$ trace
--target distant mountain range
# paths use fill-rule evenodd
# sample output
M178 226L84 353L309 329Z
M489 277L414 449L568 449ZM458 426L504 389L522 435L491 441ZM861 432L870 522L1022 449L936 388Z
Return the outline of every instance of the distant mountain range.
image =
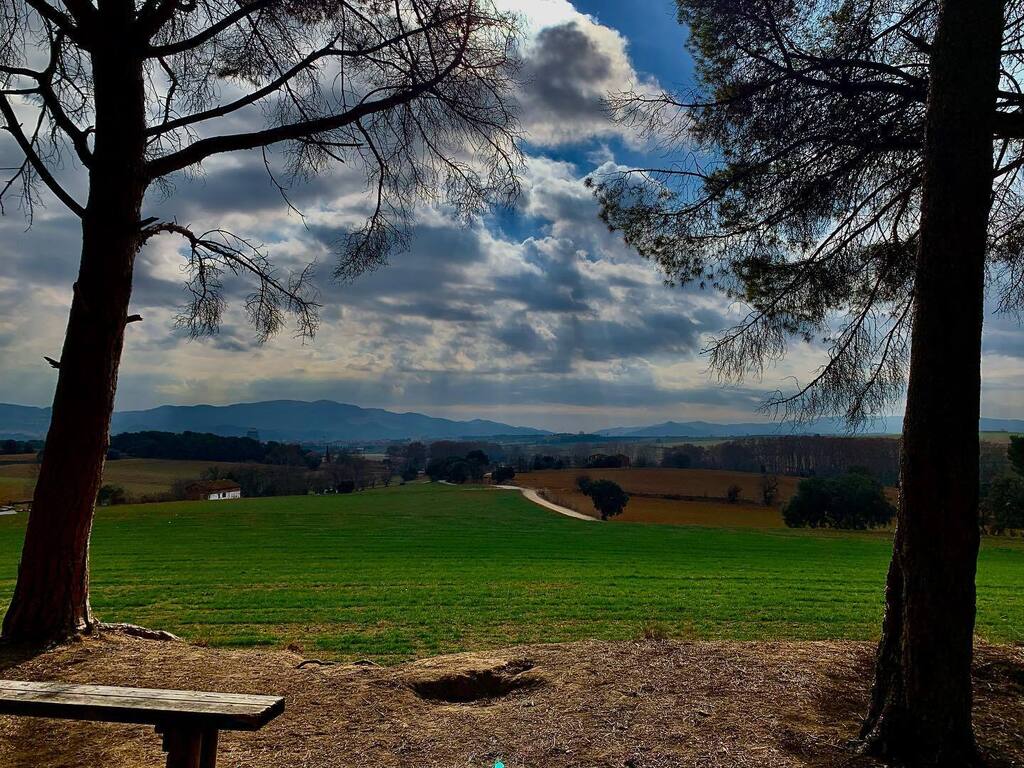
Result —
M698 438L735 437L757 435L779 435L798 434L837 435L846 434L848 430L842 421L831 419L825 419L807 424L781 423L740 423L732 424L710 423L701 421L687 422L670 421L647 426L610 428L597 432L602 436L622 438L660 437ZM1024 420L980 418L979 431L995 431L1024 432ZM889 417L878 421L865 430L867 434L895 434L901 431L901 418Z
M397 413L381 409L366 409L353 405L324 400L313 402L279 400L228 405L162 406L148 410L115 412L112 424L112 433L154 430L176 432L189 431L208 432L225 436L243 436L253 429L257 430L261 439L315 441L333 440L344 441L432 438L475 438L505 435L509 436L548 435L547 431L484 420L459 421L432 417L417 413ZM0 438L43 438L49 426L50 409L0 404Z
M227 405L162 406L147 410L116 412L111 429L115 433L148 430L209 432L226 436L243 436L254 428L262 439L312 441L365 441L380 440L550 436L551 431L484 420L461 421L432 417L417 413L401 413L322 400L314 402L278 400ZM732 424L670 421L654 425L611 428L599 431L597 435L610 438L707 438L783 434L844 434L846 430L840 421L823 420L813 424L741 423ZM44 437L49 426L50 408L0 404L0 438L30 439ZM1024 420L981 418L979 428L983 431L1024 432ZM891 417L873 425L869 433L890 434L900 432L900 419Z

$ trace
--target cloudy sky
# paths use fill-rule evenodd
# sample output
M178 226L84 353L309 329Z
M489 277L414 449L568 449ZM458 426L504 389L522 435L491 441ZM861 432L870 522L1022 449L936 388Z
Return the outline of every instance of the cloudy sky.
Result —
M726 327L743 312L714 294L663 286L661 276L604 229L583 179L615 165L650 163L655 151L605 117L601 96L628 88L675 88L691 82L692 69L684 48L685 30L675 23L672 0L501 0L501 5L522 12L529 23L521 101L527 163L521 198L514 210L497 212L468 226L439 209L421 210L408 252L396 255L389 265L346 286L330 282L330 246L361 204L364 187L341 174L319 178L290 192L306 221L287 210L255 153L208 161L202 179L179 183L172 198L147 200L147 210L203 229L221 225L262 240L279 264L320 261L321 329L314 340L302 343L285 334L261 346L238 313L230 312L219 336L191 342L172 326L177 307L183 301L180 241L156 239L139 258L133 309L147 319L129 327L117 403L119 410L166 404L221 403L283 398L325 399L460 418L482 417L554 429L589 429L668 420L759 421L757 407L765 393L806 380L820 360L820 349L797 345L783 364L740 386L723 387L707 375L700 350L709 335ZM56 377L41 355L58 356L80 247L76 223L55 202L39 212L30 231L17 211L0 218L0 401L48 406ZM992 316L986 330L984 415L1009 418L1024 416L1024 343L1014 321Z

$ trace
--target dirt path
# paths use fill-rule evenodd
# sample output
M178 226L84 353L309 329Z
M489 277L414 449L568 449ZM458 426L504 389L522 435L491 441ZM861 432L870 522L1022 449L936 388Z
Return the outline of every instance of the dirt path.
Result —
M495 488L506 490L519 490L526 499L538 505L569 517L580 520L589 521L599 521L598 518L583 514L577 511L554 503L540 496L537 490L513 485L496 485Z
M538 490L512 485L490 485L477 488L470 488L464 490L490 490L490 489L519 491L528 500L540 506L565 516L584 521L599 521L598 518L584 514L570 508L556 504L540 496ZM458 487L456 484L441 479L440 484Z
M286 712L258 733L223 733L218 763L238 768L490 768L499 760L510 768L872 768L877 764L857 755L847 741L855 737L867 701L874 644L866 642L587 642L525 646L432 658L393 667L301 664L305 655L292 651L202 648L181 642L156 642L106 632L26 660L0 662L0 675L4 678L284 695ZM159 739L149 727L0 716L0 754L4 768L65 768L88 765L110 768L152 768L164 764ZM977 652L975 718L979 742L996 767L1024 765L1024 648L982 646Z

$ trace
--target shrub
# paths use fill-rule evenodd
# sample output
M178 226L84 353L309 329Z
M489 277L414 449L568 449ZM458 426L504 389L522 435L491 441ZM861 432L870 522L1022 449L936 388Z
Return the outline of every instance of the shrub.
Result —
M602 520L606 520L610 517L617 516L623 512L628 501L629 497L619 485L609 480L600 479L600 480L590 482L585 493L590 497L596 511L600 513Z
M464 460L458 459L448 461L448 467L445 479L449 482L458 484L462 484L473 478L473 466Z
M446 460L437 458L431 458L426 465L425 472L431 481L435 482L444 479L446 474L447 468Z
M668 627L661 622L647 621L642 624L641 629L641 638L648 641L664 641L668 639L670 635Z
M728 503L733 504L738 502L742 492L742 488L736 484L732 484L727 488L726 495Z
M531 469L538 470L562 469L567 465L562 458L549 455L534 455L531 461Z
M693 462L692 458L688 453L677 450L666 450L662 457L661 464L662 468L672 468L687 469L691 467Z
M513 480L517 472L510 466L499 466L494 469L491 476L493 484L503 484Z
M766 474L762 476L760 488L763 502L765 506L772 506L778 493L778 477Z
M592 481L589 475L581 475L576 478L575 483L578 490L585 495L589 495L589 491Z
M796 494L783 508L783 518L788 527L828 528L862 530L888 525L892 520L896 511L886 498L883 486L872 477L859 473L849 473L835 478L812 478L801 481Z
M982 502L982 521L984 526L990 533L1001 534L1009 530L1024 529L1024 478L1017 475L1007 475L995 479L991 484Z
M96 503L101 506L108 506L120 504L124 504L127 500L127 496L123 487L110 484L103 484L98 492Z
M418 476L418 470L411 464L407 464L401 471L400 476L403 481L414 481Z

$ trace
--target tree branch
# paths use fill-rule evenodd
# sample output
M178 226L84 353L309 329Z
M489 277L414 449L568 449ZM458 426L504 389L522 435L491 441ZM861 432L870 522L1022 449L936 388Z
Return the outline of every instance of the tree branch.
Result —
M88 50L87 42L81 28L77 25L73 19L63 12L52 6L45 0L25 0L26 4L38 13L41 17L78 44ZM88 3L76 3L72 1L67 7L88 5ZM82 20L92 19L92 16L86 13Z
M0 94L0 112L6 120L6 129L13 136L26 158L40 178L59 200L80 218L84 217L85 210L57 181L33 147L33 143L28 139L17 120L15 112L6 96Z
M177 42L154 46L150 44L145 50L145 55L149 58L175 55L197 48L246 18L251 14L280 0L254 0L252 2L240 7L217 22L211 25L192 37Z
M213 137L200 140L179 151L147 162L147 177L152 180L193 165L214 154L252 149L284 141L299 139L324 133L351 125L363 118L410 103L439 84L462 62L471 34L469 19L459 48L451 62L434 77L411 86L388 97L363 102L341 114L293 123L249 133Z
M155 136L200 122L224 116L254 103L274 93L289 82L299 73L312 66L321 59L329 57L347 57L368 56L404 41L413 36L425 33L457 19L460 15L450 15L436 19L364 48L340 49L334 47L337 40L309 54L268 84L234 101L204 111L167 121L147 129L147 136Z
M1003 139L1024 139L1024 111L1018 110L1011 112L1005 112L997 111L995 117L995 129L994 134L996 138Z

